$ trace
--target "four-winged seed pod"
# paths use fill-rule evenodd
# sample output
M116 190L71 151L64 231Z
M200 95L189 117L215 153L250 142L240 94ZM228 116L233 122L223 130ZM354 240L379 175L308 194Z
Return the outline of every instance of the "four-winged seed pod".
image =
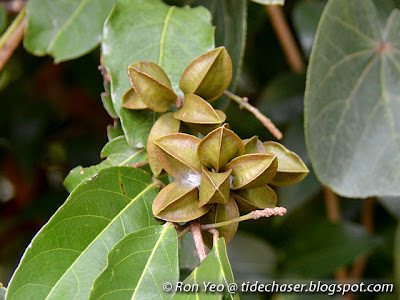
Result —
M279 144L262 144L256 137L250 140L242 141L235 133L222 125L208 134L202 140L192 135L181 133L171 133L153 140L155 153L161 168L177 180L163 188L154 201L153 206L153 212L156 217L163 220L174 222L186 222L199 218L201 223L213 223L226 221L239 217L239 211L248 211L275 207L277 198L273 189L267 185L275 182L287 184L292 184L301 180L309 172L299 157ZM230 241L237 229L237 222L220 228L220 235L225 237L226 243ZM211 245L211 238L205 233L205 241L207 245ZM278 167L281 160L283 164L283 168Z
M175 94L168 77L161 67L152 62L136 62L128 67L128 73L133 87L126 92L123 98L123 107L127 109L149 109L159 112L166 112L154 123L148 138L147 148L149 163L153 174L157 177L164 171L176 179L162 189L153 202L153 214L160 219L173 222L187 222L197 219L204 224L219 223L240 217L239 211L249 211L275 207L277 200L275 192L268 184L281 186L294 184L303 179L309 171L298 156L277 143L271 142L262 143L257 137L242 141L224 122L227 116L222 111L214 109L210 103L222 95L230 83L232 76L232 64L225 47L219 47L203 54L192 61L182 74L179 86L184 95L183 99ZM228 243L236 232L238 224L234 222L218 228L219 233ZM203 232L205 242L210 248L213 240L208 232ZM197 132L207 135L202 139L188 133L181 133L186 126L186 132ZM175 112L168 112L173 104L184 100Z

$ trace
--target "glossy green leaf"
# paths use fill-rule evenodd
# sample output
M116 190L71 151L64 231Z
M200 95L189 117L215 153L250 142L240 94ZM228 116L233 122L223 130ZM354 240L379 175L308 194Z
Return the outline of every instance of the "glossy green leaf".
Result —
M179 265L181 270L192 272L200 263L199 257L197 252L193 238L193 236L191 232L189 232L179 239ZM181 277L182 279L182 275L181 273Z
M119 117L118 116L115 111L112 103L112 99L110 94L106 92L102 92L104 93L101 93L101 99L104 107L107 112L111 117L115 119Z
M173 294L162 291L164 282L177 282L179 278L178 251L178 240L176 231L170 223L163 226L152 226L132 233L126 236L115 245L109 253L107 260L107 267L98 277L94 283L89 299L117 299L121 300L142 299L170 299Z
M308 152L317 176L322 183L341 195L349 197L388 196L400 195L400 186L396 178L400 178L400 121L400 103L396 97L399 93L400 63L398 34L400 27L400 14L398 10L393 11L387 21L386 26L382 27L375 6L371 0L329 0L321 18L309 65L305 102L305 129Z
M152 209L155 216L160 219L173 222L187 222L199 218L208 212L212 206L208 205L199 206L199 192L197 187L186 186L179 182L172 182L160 191L153 203Z
M66 201L44 227L39 232L28 247L8 287L7 299L87 299L93 283L96 278L107 265L107 255L114 245L125 236L130 233L149 226L158 224L151 211L151 205L158 191L150 176L141 170L125 167L112 167L102 171L95 177L81 185L72 192Z
M219 238L218 241L214 245L212 250L196 269L185 280L182 284L199 284L199 292L188 293L176 292L173 298L174 300L183 299L221 299L224 294L216 293L204 293L204 286L203 282L210 282L216 284L224 284L226 291L226 286L234 282L234 278L227 254L225 242L224 238ZM225 293L225 299L236 299L239 297Z
M306 1L297 2L293 10L292 16L293 24L298 36L300 44L305 55L309 58L311 51L318 24L320 18L325 5L325 3L321 1L308 2Z
M27 26L24 38L24 47L35 55L42 56L48 54L53 56L56 62L59 62L75 58L87 53L99 45L101 40L103 31L103 25L113 6L115 0L100 0L96 1L84 0L30 0L27 5Z
M284 250L286 255L285 264L283 271L284 277L292 279L297 277L316 278L320 278L330 274L338 268L342 267L352 262L355 258L369 253L379 245L380 241L379 239L370 235L359 225L348 223L333 224L326 222L314 222L312 226L301 228L296 235L285 243Z
M187 7L183 8L170 7L159 0L118 0L113 10L105 24L102 46L105 66L111 77L112 88L111 93L115 110L121 118L123 128L129 143L134 146L138 144L145 145L153 122L152 113L148 111L132 111L121 108L122 96L131 86L126 71L128 66L136 61L152 61L161 66L168 76L175 92L179 92L178 82L183 71L192 60L213 47L213 32L209 12L203 7L191 9Z
M264 5L284 5L285 0L250 0L256 3L258 3Z
M157 177L159 176L163 169L155 153L155 148L154 141L158 138L171 133L177 133L180 128L180 121L175 119L172 113L166 113L161 116L155 123L152 128L149 135L147 144L147 148L149 163L153 174Z
M101 152L101 158L107 158L99 164L86 168L79 166L72 169L64 181L64 185L69 192L75 189L78 185L92 176L96 174L101 170L109 167L118 166L123 166L133 164L147 159L147 154L145 149L139 149L130 147L127 142L124 136L120 136L112 140L105 145Z

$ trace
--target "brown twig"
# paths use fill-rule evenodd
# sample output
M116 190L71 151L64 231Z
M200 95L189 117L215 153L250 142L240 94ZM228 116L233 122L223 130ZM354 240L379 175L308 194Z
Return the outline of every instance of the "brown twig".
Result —
M22 9L21 11L14 20L7 30L3 35L0 40L0 70L2 70L4 66L7 62L16 48L18 47L22 40L25 31L26 23L25 13L25 9Z
M287 212L286 208L282 207L277 207L273 208L267 208L263 210L256 210L249 213L240 217L226 221L217 223L207 224L201 225L201 229L203 230L207 230L214 229L220 227L226 226L231 224L240 222L252 219L256 220L262 217L270 217L276 215L282 216L283 215Z
M327 216L328 220L332 222L333 223L339 223L341 218L340 214L340 210L339 201L338 197L333 191L326 187L324 187L322 191L324 197ZM338 268L335 272L335 276L336 280L343 283L347 280L347 272L346 268Z
M217 229L213 228L209 229L208 232L210 232L213 236L213 244L214 246L217 242L219 238L219 231Z
M198 221L192 221L190 224L190 231L192 232L194 241L196 248L200 261L200 262L204 260L207 256L207 254L204 243L201 231L200 223L199 225Z
M282 139L283 135L280 130L276 127L272 121L264 115L256 108L249 103L247 97L243 98L234 94L231 92L227 90L223 93L231 99L238 103L241 109L243 108L254 114L253 115L271 132L271 134L276 138L279 140Z
M370 197L364 200L363 201L362 209L361 214L361 224L369 233L373 233L374 229L374 215L375 199ZM363 256L356 260L353 265L350 276L351 280L356 281L360 280L365 269L368 261L368 256Z
M292 71L296 73L303 73L306 68L303 57L292 33L289 26L284 14L282 7L275 5L266 5L266 11L271 21L272 25L287 59L289 65Z

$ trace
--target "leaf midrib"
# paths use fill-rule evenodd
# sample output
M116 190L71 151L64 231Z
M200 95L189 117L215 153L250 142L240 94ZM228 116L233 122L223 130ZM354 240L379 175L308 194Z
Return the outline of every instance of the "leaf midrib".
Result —
M157 185L156 183L151 183L153 184L148 185L145 189L132 199L130 203L116 215L106 227L96 236L93 240L81 253L68 268L63 274L60 278L55 284L45 299L46 300L52 295L52 293L58 285L66 275L74 266L79 260L94 243L96 241L100 238L101 238L103 234L120 216L134 203L148 191L153 187Z

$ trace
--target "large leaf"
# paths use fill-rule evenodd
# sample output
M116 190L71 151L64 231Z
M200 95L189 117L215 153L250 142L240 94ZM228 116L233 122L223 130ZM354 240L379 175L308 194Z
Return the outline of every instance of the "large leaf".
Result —
M105 20L113 7L114 0L29 0L27 6L27 11L28 21L24 39L24 45L26 49L36 55L42 56L48 54L53 56L56 62L59 62L78 57L94 49L101 41L103 26Z
M123 166L131 164L145 160L147 158L147 154L144 149L140 149L134 148L129 146L124 136L120 136L112 140L105 145L101 152L101 158L108 158L100 163L100 164L85 168L81 166L76 167L72 170L70 172L64 181L64 185L69 192L71 192L82 182L86 180L92 176L96 174L101 170L109 167L116 166Z
M102 45L105 66L111 77L111 94L115 110L121 118L123 128L130 145L140 147L146 145L147 137L154 121L152 114L149 110L139 111L128 110L121 107L122 97L127 90L131 87L127 73L127 66L136 61L151 61L160 65L168 75L174 90L179 94L179 79L186 66L196 57L214 47L210 13L203 7L192 8L186 7L182 8L170 7L159 0L118 0L104 27L104 39Z
M305 104L305 129L307 146L314 169L321 182L340 194L348 197L387 196L400 195L399 179L400 175L400 84L400 42L398 38L400 27L400 15L398 10L393 11L387 21L386 26L382 27L377 11L371 0L330 0L327 5L321 18L309 65Z
M178 240L176 231L170 223L163 226L152 226L139 231L134 232L128 235L117 244L113 248L109 253L107 267L96 280L90 295L90 299L125 299L129 300L134 299L170 299L173 293L167 293L163 291L163 285L167 282L176 283L179 279L178 250Z
M130 233L149 226L158 224L154 219L151 209L152 202L157 193L158 189L152 181L150 176L138 169L126 167L114 167L103 170L95 177L81 185L73 191L67 200L45 226L39 232L28 247L8 287L6 299L87 299L94 280L107 265L107 254L116 243Z
M306 227L301 230L291 239L286 242L284 248L286 254L285 267L283 271L284 277L292 279L297 276L309 278L319 278L330 274L338 268L343 266L351 262L357 257L364 255L372 251L381 242L376 238L368 234L361 226L349 223L333 224L325 222L314 223L310 226Z
M225 297L231 299L236 299L233 294L226 293L228 284L234 283L234 278L226 251L226 247L224 238L219 238L217 242L214 245L212 250L196 269L186 278L183 284L199 284L199 290L194 292L189 293L185 292L179 292L179 288L177 291L173 299L222 299L223 294L219 293L204 293L204 283L211 283L217 285L221 284L225 285Z

